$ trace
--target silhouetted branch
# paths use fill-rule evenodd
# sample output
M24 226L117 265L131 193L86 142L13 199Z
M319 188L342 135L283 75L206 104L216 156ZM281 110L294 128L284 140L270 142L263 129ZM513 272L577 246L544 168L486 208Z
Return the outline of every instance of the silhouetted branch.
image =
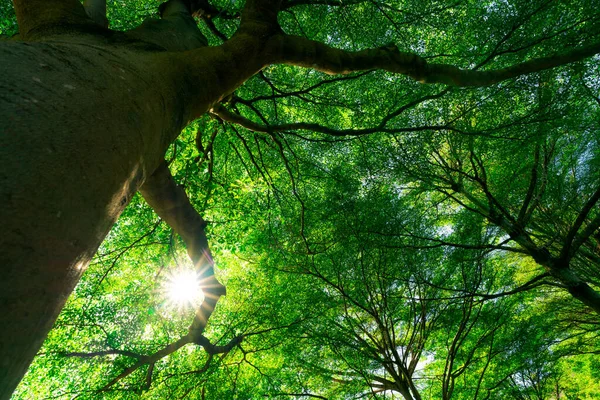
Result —
M95 25L94 21L87 15L82 4L77 0L13 0L13 3L19 28L19 35L21 39L30 39L32 35L39 34L38 29L55 28L69 29L64 26L73 25Z
M84 0L83 4L86 12L95 23L104 28L108 28L108 22L106 14L106 0Z
M273 37L268 44L273 58L269 63L294 65L314 69L331 74L346 74L351 72L374 69L379 69L408 76L422 83L441 83L453 86L488 86L515 77L556 67L585 59L600 52L600 42L544 57L536 58L501 69L483 71L462 69L452 65L430 63L424 58L414 53L401 52L395 45L353 52L336 49L325 44L298 36L281 34Z
M368 135L374 133L390 133L413 132L433 130L446 130L460 132L457 128L447 125L428 125L415 127L393 128L385 127L391 118L398 116L404 111L417 105L425 101L440 97L448 91L444 91L434 95L424 96L405 105L385 116L377 126L371 128L355 129L336 129L327 127L319 124L302 122L276 125L267 125L258 123L231 111L226 108L221 104L217 104L209 111L214 115L218 116L221 120L239 125L249 130L256 132L269 134L299 130L303 130L321 133L336 137Z
M192 343L203 347L209 355L227 353L243 341L244 335L234 337L228 344L221 346L213 345L207 338L202 335L196 335L193 333L189 333L181 337L176 341L169 344L160 350L152 354L144 356L140 355L138 361L134 364L127 368L98 391L99 392L107 391L118 382L130 375L141 367L145 365L153 366L158 361L174 353L184 346Z
M588 216L590 212L596 205L600 199L600 186L588 200L578 215L573 225L569 231L565 239L564 246L561 252L560 258L568 262L585 240L599 228L600 224L600 214L589 224L578 237L577 233Z
M274 396L280 396L301 397L306 397L320 399L324 400L328 400L327 398L322 396L308 393L294 393L279 392L271 394ZM271 397L271 395L263 395L266 397Z

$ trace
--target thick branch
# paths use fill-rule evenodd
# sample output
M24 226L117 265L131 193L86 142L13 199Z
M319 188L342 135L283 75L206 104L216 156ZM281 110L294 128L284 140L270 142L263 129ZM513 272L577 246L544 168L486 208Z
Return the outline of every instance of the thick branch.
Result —
M191 120L203 115L215 104L222 100L267 65L266 61L269 57L264 54L264 37L270 35L270 24L252 24L248 22L244 27L245 29L240 28L233 37L220 46L214 47L207 47L179 54L168 53L165 57L164 62L172 64L185 66L186 78L182 82L182 90L185 94L187 108L186 119Z
M195 344L202 346L208 354L212 355L217 354L221 354L226 353L230 351L236 346L240 344L244 339L243 335L236 336L227 344L222 346L218 346L213 344L204 336L200 335L199 337L195 339Z
M559 269L554 268L549 270L553 277L557 278L561 283L565 284L567 290L572 296L591 308L597 313L600 314L600 294L580 278L569 268Z
M243 336L239 336L233 339L226 346L214 346L202 333L220 297L225 294L225 287L218 282L214 275L214 266L204 229L206 223L191 204L184 190L175 183L166 163L162 163L160 167L146 180L140 191L148 203L161 218L168 223L173 230L182 237L187 247L188 254L197 269L205 297L196 314L187 334L153 354L146 356L139 356L137 362L125 370L100 390L105 391L144 365L152 366L159 360L175 352L185 345L192 343L202 346L210 354L224 353L230 351L243 340ZM151 381L151 372L147 376L147 382Z
M191 12L195 15L209 20L213 18L228 19L237 19L241 16L237 13L231 13L224 9L219 8L214 6L215 5L210 4L208 0L190 0Z
M166 163L163 163L146 181L139 191L154 210L185 242L189 256L197 270L205 297L197 311L195 318L189 330L197 335L202 333L220 297L225 294L225 287L214 277L214 264L204 229L206 223L190 203L185 191L175 183Z
M16 15L19 29L20 38L24 40L31 39L41 30L50 29L54 26L64 29L64 25L93 25L94 23L87 15L81 3L77 0L13 0Z
M108 20L106 14L106 0L84 0L83 4L86 12L94 22L103 27L108 29Z
M281 3L281 0L247 0L241 15L240 32L247 29L254 30L256 25L268 26L270 31L274 31L279 29L277 18Z
M484 71L472 70L465 70L451 65L439 64L430 64L422 57L414 53L400 52L396 46L390 46L353 52L336 49L325 44L298 36L279 34L270 39L269 46L269 53L273 58L270 63L294 65L318 70L330 74L344 74L352 72L373 69L380 69L408 76L423 83L441 83L456 86L488 86L511 78L560 66L584 59L600 52L600 43L596 43L547 57L536 58L501 69Z
M161 4L159 8L161 20L149 19L139 26L127 32L127 37L158 46L169 52L181 52L205 47L208 43L206 38L199 29L196 22L190 12L190 6L186 0L170 0ZM177 63L169 57L173 64L177 65Z
M190 203L184 190L176 184L166 164L164 162L145 182L139 191L154 210L175 232L181 236L187 247L188 254L196 267L202 278L214 278L213 262L204 230L206 223Z

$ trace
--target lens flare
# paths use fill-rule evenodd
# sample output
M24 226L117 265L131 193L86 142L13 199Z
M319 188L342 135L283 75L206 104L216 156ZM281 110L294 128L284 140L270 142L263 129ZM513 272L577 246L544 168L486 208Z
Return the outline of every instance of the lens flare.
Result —
M202 301L204 296L200 286L199 278L196 271L188 269L179 269L171 273L166 280L163 288L166 299L172 305L178 308L197 307Z

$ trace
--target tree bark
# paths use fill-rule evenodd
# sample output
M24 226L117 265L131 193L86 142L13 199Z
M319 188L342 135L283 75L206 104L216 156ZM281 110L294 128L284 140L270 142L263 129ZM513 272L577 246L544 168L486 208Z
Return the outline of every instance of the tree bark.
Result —
M84 0L84 8L89 17L95 22L99 25L105 28L108 28L108 21L106 15L107 11L106 6L106 0Z
M60 36L44 22L41 26L59 40L44 42L1 42L0 53L0 156L2 164L0 171L0 225L4 229L0 244L0 261L3 276L0 287L0 399L7 399L18 384L91 258L131 197L160 164L167 147L189 121L202 114L261 68L260 36L252 36L258 29L255 24L220 48L196 48L203 45L201 38L189 34L189 21L173 18L166 23L176 25L184 32L181 43L158 43L163 48L173 46L178 52L164 52L130 40L144 38L144 30L137 30L124 41L109 45L95 23L95 31ZM85 15L75 12L77 21L92 21ZM20 13L26 15L31 11L24 1ZM40 24L31 24L31 32L40 32ZM147 34L148 43L152 43L154 36ZM69 1L56 3L62 7Z
M134 53L124 49L106 49L86 44L55 44L4 42L0 51L0 75L4 78L0 83L0 204L0 224L2 231L0 242L0 263L2 270L0 288L0 399L8 398L21 378L88 263L116 219L145 178L157 168L168 145L178 134L187 121L177 89L181 84L160 70L161 60L157 55Z
M70 25L81 26L91 26L95 24L93 20L87 15L83 6L78 0L13 0L16 15L19 28L19 35L22 40L30 40L47 35L55 30L57 26L66 26Z

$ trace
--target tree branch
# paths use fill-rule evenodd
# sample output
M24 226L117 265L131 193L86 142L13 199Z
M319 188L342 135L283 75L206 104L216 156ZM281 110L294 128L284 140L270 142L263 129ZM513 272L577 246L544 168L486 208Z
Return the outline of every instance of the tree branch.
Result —
M600 229L600 213L587 225L581 233L577 235L572 243L570 253L572 257L579 249L587 239Z
M540 146L537 143L534 152L534 161L531 169L531 173L529 185L526 195L518 215L517 220L517 224L523 225L527 222L526 217L528 213L529 206L533 197L536 187L538 183L538 177L537 172L539 165Z
M384 126L387 122L389 114L380 125L372 128L354 129L334 129L319 124L303 122L277 125L265 125L257 123L236 113L230 111L220 104L216 104L210 111L210 112L224 121L239 125L251 131L268 134L298 130L303 130L321 133L336 137L353 136L361 136L376 133L393 133L423 131L436 130L442 130L459 131L456 128L445 125L428 125L415 127L395 128L387 128Z
M229 352L243 341L244 335L235 336L227 345L219 346L213 345L207 338L202 335L197 335L188 333L174 342L169 344L160 350L150 355L145 356L137 355L138 361L131 366L127 368L98 391L101 392L109 390L113 386L120 381L130 375L142 366L147 365L153 366L158 361L174 353L184 346L193 343L203 347L209 355L209 359L213 354L220 354Z
M196 269L199 277L201 286L205 296L190 327L190 331L197 335L202 333L220 297L225 294L225 287L214 277L214 262L211 255L206 235L204 230L206 223L190 203L184 190L175 183L166 163L162 163L154 173L148 178L140 189L140 193L159 216L182 238L186 245L188 254Z
M106 0L84 0L84 8L86 12L94 22L103 27L108 29L108 20L106 14Z
M472 70L465 70L452 65L428 63L426 59L414 53L401 52L395 45L353 52L336 49L325 44L298 36L282 34L278 34L270 39L268 45L271 58L270 63L294 65L318 70L330 74L346 74L352 72L373 69L379 69L408 76L423 83L440 83L456 86L488 86L511 78L560 66L584 59L600 52L600 42L546 57L536 58L501 69L484 71Z
M210 4L208 0L188 0L190 3L191 13L196 16L206 19L220 18L221 19L237 19L241 16L237 13L230 13L224 9L219 8L214 6L215 5Z
M224 42L225 41L229 38L220 31L218 29L212 20L213 19L207 18L209 17L202 16L202 19L205 23L208 28L213 34Z
M14 7L19 28L19 35L22 40L28 40L33 39L44 30L50 28L64 29L64 25L89 25L91 26L95 24L87 15L81 3L77 0L13 0Z
M329 400L327 398L322 396L303 392L304 393L291 393L281 392L277 392L272 394L272 395L276 396L280 396L301 397L307 397L325 400ZM270 395L263 395L266 397L270 397Z
M221 346L214 345L204 336L200 335L199 337L195 339L194 343L198 345L202 346L209 355L220 354L226 353L232 350L236 346L238 345L244 340L245 336L243 335L236 336L225 345Z
M592 221L584 231L580 238L576 239L577 233L588 216L590 212L600 200L600 186L588 200L577 217L573 225L569 231L565 239L564 246L561 252L560 258L566 262L567 262L572 258L574 254L581 245L598 227L600 216L596 217L594 221Z
M510 290L492 294L473 294L473 296L480 297L487 300L507 296L526 291L530 290L539 286L545 285L549 285L553 284L543 280L543 279L551 276L550 272L546 272L531 279L522 285Z
M159 360L175 352L185 345L193 342L191 335L188 334L179 338L178 340L170 344L158 351L148 356L141 357L136 363L126 369L102 388L98 391L101 392L106 391L118 382L131 374L144 365L149 364L154 364Z
M238 32L243 32L247 30L255 30L258 25L266 27L268 31L274 32L280 29L277 20L277 16L280 10L281 0L247 0L241 15L240 27Z
M342 81L354 80L362 77L372 72L373 71L367 71L354 75L337 77L330 79L322 80L315 84L309 87L291 92L286 92L277 88L261 71L259 74L263 79L271 88L273 92L277 92L277 94L256 96L246 100L236 96L232 100L231 104L240 103L248 106L255 102L265 100L274 100L278 98L282 98L294 96L299 97L303 94L309 94L314 90L320 87Z

